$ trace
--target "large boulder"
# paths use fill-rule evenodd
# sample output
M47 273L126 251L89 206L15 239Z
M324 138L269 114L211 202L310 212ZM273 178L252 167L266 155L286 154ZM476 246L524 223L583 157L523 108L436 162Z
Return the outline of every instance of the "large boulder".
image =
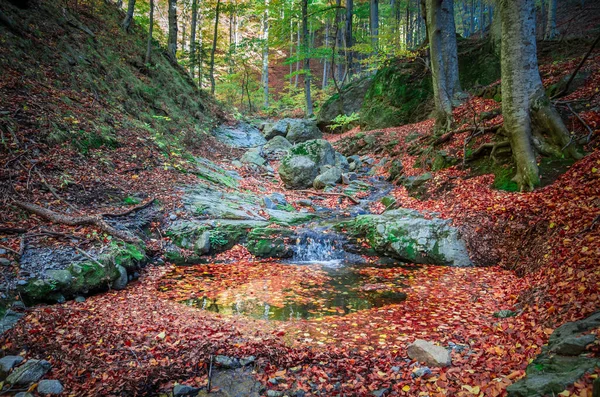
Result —
M362 215L350 221L341 223L338 227L345 228L352 237L359 238L366 238L373 250L382 255L392 256L411 263L446 265L463 267L472 265L465 244L456 228L450 225L450 221L436 218L428 219L422 214L416 211L407 209L396 209L398 210L387 211L381 215Z
M295 155L291 156L287 155L283 160L278 171L280 176L287 188L294 189L304 189L310 187L318 174L319 168L317 164L309 157L304 155Z
M342 88L341 93L336 93L324 102L318 115L317 122L320 128L324 128L330 125L335 118L340 115L344 115L349 116L354 113L359 113L361 109L367 92L371 86L373 80L371 75L360 79L349 84Z
M267 163L266 162L265 158L262 157L260 148L251 148L253 149L249 149L242 157L240 162L248 164L253 164L259 166L263 166Z
M263 135L265 139L270 140L278 136L284 137L287 135L289 124L289 119L282 119L273 124L265 125L263 131Z
M266 143L266 140L257 128L245 122L241 122L236 125L231 126L223 125L215 129L213 133L216 139L225 144L235 148L246 148L262 146Z
M263 150L263 154L270 160L278 160L285 156L292 145L285 137L281 136L276 136L264 145Z
M319 129L315 121L311 120L303 119L285 119L288 123L288 130L286 136L287 140L293 143L298 143L307 141L315 139L322 139L322 133Z
M64 388L59 380L49 380L45 379L40 381L38 385L37 390L40 395L58 395L63 392Z
M323 189L328 186L333 186L337 183L341 181L342 173L341 169L335 166L329 166L327 169L316 177L313 182L313 187L316 189Z
M296 145L291 148L286 156L283 160L284 163L287 157L300 155L309 157L320 168L326 165L335 165L336 161L336 153L332 146L328 141L321 139L314 139Z
M288 241L289 241L293 234L293 231L287 228L275 228L267 227L265 228L256 228L249 233L247 247L250 253L258 257L268 257L266 258L277 257L282 258L289 257L294 253Z
M43 360L30 359L21 366L16 369L7 377L6 382L13 385L27 385L36 382L42 378L51 368L50 362Z
M449 351L443 347L439 346L427 341L418 339L407 347L407 351L409 358L419 362L423 362L432 367L445 367L451 365L451 356Z

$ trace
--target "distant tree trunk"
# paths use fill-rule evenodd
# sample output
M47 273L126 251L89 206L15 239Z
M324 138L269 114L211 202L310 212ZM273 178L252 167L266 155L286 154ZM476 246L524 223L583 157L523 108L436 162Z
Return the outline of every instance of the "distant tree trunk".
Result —
M546 0L540 0L540 10L542 27L541 32L545 35L547 24L547 17L546 4Z
M150 63L152 47L153 34L154 16L154 6L155 8L154 0L150 0L149 23L148 37L147 44L147 48L145 58L145 63L148 64Z
M300 29L301 31L300 23L298 23L297 26L297 44L296 59L297 57L296 66L295 82L294 84L296 89L298 86L300 67L300 55L302 51L301 50L301 34Z
M329 66L327 58L325 58L324 60L323 67L323 71L322 88L324 91L327 87L328 83L328 78L329 74L328 67ZM329 48L330 34L330 21L328 17L325 24L325 48L327 49Z
M379 35L379 0L370 0L370 29L371 41L374 55L378 53Z
M308 0L302 0L302 26L303 46L304 68L303 74L304 74L305 95L306 105L306 117L311 118L313 115L313 108L311 94L311 80L310 63L309 44L308 21Z
M192 5L192 17L191 26L190 49L190 73L193 80L195 76L196 62L197 59L196 46L197 17L198 12L197 7L197 0L193 0Z
M129 0L128 3L128 7L126 15L122 23L122 27L124 31L128 32L133 19L135 7L135 4L136 0Z
M348 78L352 77L353 71L353 53L352 49L353 43L353 0L346 0L346 7L345 30L345 35L346 55L347 59L346 64L347 71L346 73Z
M269 103L269 14L268 10L269 4L269 0L265 0L265 8L263 18L263 49L262 70L262 78L264 97L264 107L268 109Z
M177 38L178 34L177 21L177 0L168 0L168 6L169 4L168 13L168 23L169 27L168 36L168 53L170 58L173 63L177 61L176 55L177 49Z
M332 71L337 74L336 77L337 81L341 83L344 78L344 64L341 59L344 58L345 51L343 47L344 37L344 30L342 26L343 20L343 16L341 10L341 0L336 0L336 5L337 7L334 21L335 25L336 37L335 36L336 43L335 43L338 53L338 61L336 66L336 70Z
M214 96L215 90L214 66L215 53L217 45L218 33L218 28L220 8L221 0L217 0L215 20L213 39L209 67L209 77L211 84L211 92Z
M535 0L500 0L500 12L502 35L501 65L502 79L502 111L504 118L504 128L508 135L517 169L514 179L521 190L531 190L539 184L539 172L536 160L536 149L539 153L559 156L563 154L573 158L580 158L577 148L570 141L569 133L558 113L545 95L538 68L535 34Z
M291 58L293 54L294 44L294 33L293 28L294 24L293 23L292 12L290 9L290 38L289 57ZM290 62L289 66L290 78L290 89L293 83L293 62Z
M549 0L548 6L548 10L546 27L544 39L547 40L555 40L558 34L557 31L556 21L557 5L557 0Z
M459 95L461 91L459 79L455 23L454 19L453 0L426 0L426 12L427 30L429 37L432 74L436 115L436 121L435 132L439 133L450 129L453 122L452 109L453 105L452 100Z
M471 0L470 11L470 17L469 36L475 35L474 34L476 30L475 27L475 0Z

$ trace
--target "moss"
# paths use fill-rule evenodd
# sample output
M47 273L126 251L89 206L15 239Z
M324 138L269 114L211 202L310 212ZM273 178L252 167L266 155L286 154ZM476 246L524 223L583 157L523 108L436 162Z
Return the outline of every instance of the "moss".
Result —
M293 231L286 228L270 228L263 227L253 229L248 236L247 249L254 255L258 257L289 257L294 252L285 241L293 236Z

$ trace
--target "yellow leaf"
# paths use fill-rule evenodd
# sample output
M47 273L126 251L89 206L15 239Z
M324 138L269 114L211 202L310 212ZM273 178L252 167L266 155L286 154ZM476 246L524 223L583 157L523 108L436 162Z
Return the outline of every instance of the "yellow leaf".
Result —
M563 392L557 394L560 396L567 397L571 395L571 394L568 390L564 390Z
M139 177L139 175L135 174L137 175L132 175L132 177L130 178L134 179L138 179Z
M599 170L597 168L593 167L592 169L592 173L595 173Z
M166 335L165 331L162 332L157 335L158 338L163 339L167 336Z
M408 392L410 390L410 386L408 385L404 385L406 386L403 386L402 390L405 392Z
M463 385L462 388L468 391L472 394L477 395L479 395L480 391L480 387L478 386L470 387L472 386L467 385Z
M549 226L550 230L551 229L555 227L555 223L553 222L551 222Z

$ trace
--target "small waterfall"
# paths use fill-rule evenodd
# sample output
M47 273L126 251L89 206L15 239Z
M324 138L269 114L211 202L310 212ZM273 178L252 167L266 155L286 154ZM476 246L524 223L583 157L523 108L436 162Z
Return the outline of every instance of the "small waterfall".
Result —
M300 230L294 250L294 254L293 261L304 263L339 263L344 259L346 254L342 248L344 240L343 236L330 232L322 227L318 229L308 229Z

